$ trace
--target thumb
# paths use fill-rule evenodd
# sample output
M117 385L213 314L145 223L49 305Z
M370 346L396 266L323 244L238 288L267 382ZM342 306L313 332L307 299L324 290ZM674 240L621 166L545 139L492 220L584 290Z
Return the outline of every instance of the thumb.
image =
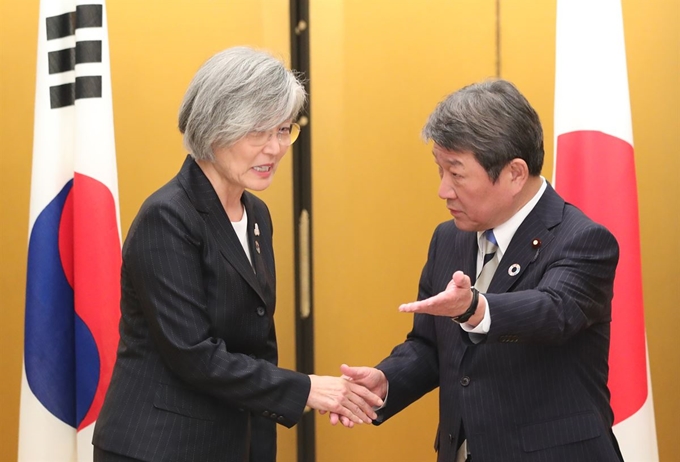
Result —
M362 371L363 367L352 367L345 364L340 365L340 370L342 374L350 379L355 380L361 379L366 375L364 371Z
M456 287L462 289L471 289L471 283L470 278L466 274L461 271L457 271L453 274L452 281Z

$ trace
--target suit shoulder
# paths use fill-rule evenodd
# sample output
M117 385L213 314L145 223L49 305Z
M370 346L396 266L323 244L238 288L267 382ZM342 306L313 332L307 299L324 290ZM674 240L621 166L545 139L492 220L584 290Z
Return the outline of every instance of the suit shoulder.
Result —
M574 242L588 243L598 249L612 249L617 252L619 247L618 241L612 232L604 225L593 220L577 207L569 203L565 203L564 214L563 220L559 227L559 234L565 238Z
M579 208L571 203L565 202L564 213L564 222L582 229L597 229L605 232L611 235L611 233L606 226L594 220L587 215Z
M191 203L184 189L176 176L151 194L142 204L137 216L149 213L153 213L162 210L168 210L175 209L180 210L189 207Z
M130 227L129 234L133 234L136 229L144 223L154 223L157 225L163 222L170 221L174 222L185 221L187 216L197 213L179 182L176 176L150 195L142 204Z

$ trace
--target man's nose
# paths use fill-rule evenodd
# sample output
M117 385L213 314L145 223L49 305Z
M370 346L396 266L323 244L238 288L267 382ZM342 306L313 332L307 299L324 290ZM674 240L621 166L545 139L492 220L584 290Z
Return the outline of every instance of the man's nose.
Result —
M455 191L449 182L443 177L439 184L438 195L440 198L445 200L450 199L454 199L456 196Z

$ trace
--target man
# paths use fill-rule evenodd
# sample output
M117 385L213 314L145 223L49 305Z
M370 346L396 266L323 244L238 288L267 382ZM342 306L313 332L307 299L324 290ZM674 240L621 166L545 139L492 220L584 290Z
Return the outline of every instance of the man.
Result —
M433 153L441 178L439 193L454 219L436 228L419 284L418 302L402 305L399 311L415 313L412 331L376 368L342 366L342 374L386 399L375 423L380 424L439 385L439 427L435 444L439 461L471 460L475 462L544 461L549 462L622 461L612 429L613 416L607 384L613 284L619 248L612 234L562 199L540 174L544 155L542 128L537 113L511 83L499 79L471 85L453 93L437 106L423 130L423 139L434 141ZM331 415L332 424L340 419ZM344 416L342 423L352 425Z

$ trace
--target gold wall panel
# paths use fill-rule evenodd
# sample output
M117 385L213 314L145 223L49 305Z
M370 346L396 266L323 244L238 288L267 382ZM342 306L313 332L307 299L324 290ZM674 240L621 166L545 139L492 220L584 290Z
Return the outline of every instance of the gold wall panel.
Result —
M388 354L393 346L405 339L413 316L397 312L399 304L416 298L418 281L434 226L448 217L443 201L437 197L438 177L430 147L420 140L420 131L431 111L446 95L464 84L495 75L495 1L421 1L417 2L316 0L310 1L314 266L315 290L315 354L317 373L338 374L341 363L371 366ZM331 426L323 415L317 418L317 461L434 461L433 445L437 423L437 392L432 393L378 428L366 425L351 430Z

